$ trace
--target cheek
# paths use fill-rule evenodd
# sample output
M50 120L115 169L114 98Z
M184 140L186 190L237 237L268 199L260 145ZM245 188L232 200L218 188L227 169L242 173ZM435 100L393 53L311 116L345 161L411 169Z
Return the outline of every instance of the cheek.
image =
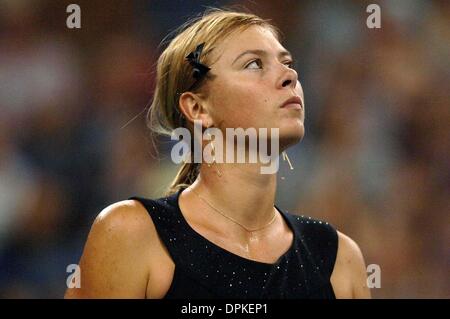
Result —
M217 117L223 120L226 127L241 127L245 128L250 127L258 127L260 126L264 110L269 110L269 99L261 95L261 91L253 87L236 83L225 85L218 85L215 89L212 100Z

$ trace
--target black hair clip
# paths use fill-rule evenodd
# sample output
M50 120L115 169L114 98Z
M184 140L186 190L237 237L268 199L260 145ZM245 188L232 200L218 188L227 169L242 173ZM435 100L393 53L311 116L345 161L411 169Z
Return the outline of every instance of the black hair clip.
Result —
M200 61L200 57L205 43L200 43L194 51L189 54L186 58L189 62L193 68L193 78L196 79L195 83L191 86L190 90L203 78L210 69L207 65L201 63Z

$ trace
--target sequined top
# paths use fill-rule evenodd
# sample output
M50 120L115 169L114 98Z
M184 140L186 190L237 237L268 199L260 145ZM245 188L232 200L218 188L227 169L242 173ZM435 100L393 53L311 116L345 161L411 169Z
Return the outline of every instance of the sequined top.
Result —
M275 205L293 232L294 238L293 242L289 249L273 264L251 260L235 254L216 245L195 231L186 221L178 205L181 190L173 195L153 200L141 197L129 197L141 202L148 211L155 225L158 235L167 249L175 265L174 276L170 287L164 298L171 299L203 298L272 299L318 298L323 299L334 299L335 295L330 280L337 253L338 239L336 230L328 223L303 216L297 216L281 210Z

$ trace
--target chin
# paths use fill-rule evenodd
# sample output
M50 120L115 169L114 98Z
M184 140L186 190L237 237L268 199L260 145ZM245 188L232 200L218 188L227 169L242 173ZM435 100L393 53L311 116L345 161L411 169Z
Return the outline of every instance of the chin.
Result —
M284 150L289 147L298 143L303 139L305 132L305 131L304 127L302 122L300 125L291 126L280 129L280 145L279 143L280 150Z

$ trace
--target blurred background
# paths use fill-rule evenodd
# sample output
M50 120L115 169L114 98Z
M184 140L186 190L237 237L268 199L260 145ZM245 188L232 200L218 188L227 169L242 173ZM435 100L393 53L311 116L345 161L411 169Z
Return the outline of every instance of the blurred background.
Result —
M111 1L0 0L0 298L62 298L66 288L67 265L78 263L90 227L97 214L109 204L137 195L153 198L161 196L178 169L170 160L170 142L161 140L157 158L144 122L154 85L154 64L161 51L159 44L169 32L208 6L231 6L237 3L260 16L271 19L284 33L284 45L295 55L306 102L306 134L302 142L288 150L294 171L281 161L277 204L290 212L326 220L359 243L367 263L381 266L381 288L371 289L374 298L450 298L450 87L450 1L395 1L189 1L183 0ZM68 29L66 8L71 2L81 6L81 29ZM372 2L381 6L381 29L368 29L366 8Z

